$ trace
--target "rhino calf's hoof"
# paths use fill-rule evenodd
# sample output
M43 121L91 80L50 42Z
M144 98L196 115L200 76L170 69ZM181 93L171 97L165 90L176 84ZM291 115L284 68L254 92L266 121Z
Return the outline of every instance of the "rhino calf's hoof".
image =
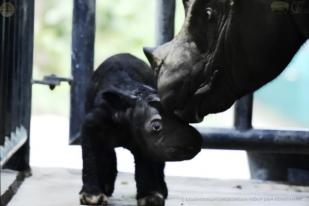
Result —
M144 197L137 200L138 202L138 206L164 206L165 204L165 199L162 194L158 193L155 193Z
M84 192L80 194L80 204L83 205L107 205L108 201L107 203L107 197L106 195L102 193L103 194L94 195L88 194Z

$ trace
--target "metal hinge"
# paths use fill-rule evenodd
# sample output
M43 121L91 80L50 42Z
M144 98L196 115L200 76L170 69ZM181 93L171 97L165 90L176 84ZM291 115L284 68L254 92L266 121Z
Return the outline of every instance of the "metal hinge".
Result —
M35 84L40 84L49 86L50 89L53 90L55 89L55 87L60 85L62 81L63 82L68 82L69 85L71 85L73 81L73 79L71 78L59 77L54 74L50 74L52 75L45 76L44 75L43 80L32 80L32 83Z

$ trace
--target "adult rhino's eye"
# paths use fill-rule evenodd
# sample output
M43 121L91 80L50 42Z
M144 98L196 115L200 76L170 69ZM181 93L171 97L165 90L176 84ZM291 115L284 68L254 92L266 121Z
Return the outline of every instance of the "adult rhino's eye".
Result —
M214 14L214 10L210 7L207 7L206 10L206 12L208 20L211 20L212 19Z
M155 121L151 122L151 127L152 131L156 132L160 132L162 130L163 126L161 121L159 120L153 120Z

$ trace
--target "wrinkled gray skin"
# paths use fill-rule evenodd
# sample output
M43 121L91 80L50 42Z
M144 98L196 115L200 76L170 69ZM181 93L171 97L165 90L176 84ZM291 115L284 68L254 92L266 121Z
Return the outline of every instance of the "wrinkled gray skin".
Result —
M286 12L272 12L270 0L184 0L186 16L182 29L174 39L152 51L145 49L145 53L153 68L158 78L158 91L161 101L167 110L173 111L187 122L200 122L206 114L225 111L240 97L252 92L273 79L287 66L293 56L308 36L309 27L308 14L293 14Z

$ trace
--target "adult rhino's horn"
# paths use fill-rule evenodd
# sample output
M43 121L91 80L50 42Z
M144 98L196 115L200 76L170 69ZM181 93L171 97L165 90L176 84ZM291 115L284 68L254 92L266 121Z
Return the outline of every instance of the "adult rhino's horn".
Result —
M154 47L143 47L143 51L148 60L151 65L152 68L154 68L155 63L155 59L153 53L156 48Z

